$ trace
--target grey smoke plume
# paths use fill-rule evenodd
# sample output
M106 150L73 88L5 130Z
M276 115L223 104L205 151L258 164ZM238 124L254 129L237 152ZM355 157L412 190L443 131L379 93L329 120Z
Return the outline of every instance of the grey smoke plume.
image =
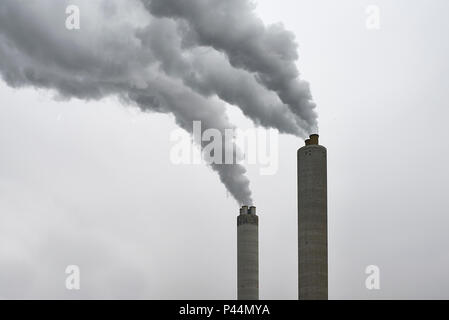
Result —
M187 22L190 45L198 45L209 46L226 54L232 66L255 73L257 79L269 90L277 93L282 102L286 104L294 114L298 115L297 124L309 132L317 130L315 105L312 101L308 83L298 79L299 73L295 63L298 58L297 45L294 40L294 34L285 30L281 24L271 25L267 27L254 13L255 6L251 0L192 0L188 1L170 0L142 0L149 11L156 16L183 20Z
M201 121L203 130L213 128L223 131L234 127L227 118L223 101L236 106L257 125L277 129L281 132L304 137L316 129L316 116L308 85L299 79L296 66L297 50L293 35L278 25L266 26L255 15L250 0L100 0L96 1L82 0L43 0L33 1L1 0L0 5L0 74L9 85L15 87L31 86L53 90L59 98L100 99L109 95L116 95L126 102L138 106L145 111L171 113L180 127L191 133L193 121ZM211 168L219 174L220 179L239 204L253 204L245 168L240 165L213 164ZM81 13L81 30L70 31L65 28L65 9L70 3L79 6Z

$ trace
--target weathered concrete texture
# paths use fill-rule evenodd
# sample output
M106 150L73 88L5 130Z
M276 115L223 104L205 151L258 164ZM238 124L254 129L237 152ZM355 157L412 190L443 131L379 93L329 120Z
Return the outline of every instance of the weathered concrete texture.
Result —
M328 299L328 255L327 232L327 152L326 148L317 144L309 144L298 150L297 158L298 182L298 256L299 260L298 269L298 285L299 299L305 300Z
M249 208L245 206L240 210L240 214L237 218L237 274L238 281L237 285L238 289L237 296L239 300L259 300L259 264L258 241L258 217L255 211L255 207Z

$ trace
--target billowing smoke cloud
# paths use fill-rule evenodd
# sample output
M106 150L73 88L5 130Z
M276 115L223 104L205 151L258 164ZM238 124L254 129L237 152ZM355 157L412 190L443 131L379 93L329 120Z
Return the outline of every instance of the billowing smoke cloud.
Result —
M255 73L256 78L269 90L277 93L282 102L286 104L294 114L298 115L298 125L310 132L316 129L316 116L308 84L298 79L299 73L295 63L298 58L297 45L294 40L294 34L285 30L280 24L273 25L266 27L263 23L254 13L254 4L248 0L192 0L188 1L170 0L142 0L152 14L161 17L167 17L185 20L189 27L190 45L200 45L209 46L226 54L232 66Z
M301 136L316 130L316 115L307 82L301 81L295 63L298 57L294 36L279 25L266 26L255 15L250 0L104 0L92 1L86 0L68 1L40 0L36 1L2 0L0 4L0 74L9 85L15 87L31 86L54 90L59 98L100 99L109 95L116 95L126 102L139 106L143 111L171 113L180 127L192 133L194 121L201 121L203 130L214 128L222 131L233 126L227 118L224 102L237 106L257 125L277 129L281 132ZM251 204L252 200L245 168L240 165L212 164L211 168L218 173L221 181L240 204ZM81 10L81 30L65 29L65 9L70 4L76 4Z

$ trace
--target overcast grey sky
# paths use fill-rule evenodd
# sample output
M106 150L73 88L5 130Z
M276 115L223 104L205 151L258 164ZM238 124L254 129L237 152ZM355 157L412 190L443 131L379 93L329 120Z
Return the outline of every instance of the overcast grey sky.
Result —
M88 5L89 1L73 0L81 9L81 31L65 30L65 0L50 9L44 7L12 26L0 20L0 68L3 78L0 87L0 298L126 298L163 299L236 299L236 219L239 207L212 169L201 165L174 165L170 160L171 132L191 118L157 113L145 113L114 95L99 99L102 95L127 90L126 78L138 87L145 83L177 98L183 94L177 83L165 78L147 79L139 67L154 58L153 53L135 51L134 29L146 27L147 14L134 1L106 1L118 5ZM281 22L295 35L299 48L298 70L309 84L317 109L321 143L328 148L329 240L329 298L449 298L449 226L447 189L449 153L447 120L449 57L447 1L327 0L257 0L256 12L266 24ZM296 299L297 292L296 150L303 145L302 139L291 135L279 135L279 169L275 175L262 176L257 165L246 165L252 196L260 217L260 298L265 299ZM188 101L205 102L215 112L225 112L219 121L211 121L211 126L228 121L239 128L253 128L252 118L269 127L284 128L301 136L306 124L298 121L291 123L296 106L283 108L269 91L248 80L247 84L280 109L275 122L259 109L253 109L254 97L247 97L243 110L225 103L212 95L206 100L198 96ZM72 90L74 76L87 81L78 83L91 99L61 99L56 92L33 87L13 88L15 67L32 63L24 54L28 49L42 64L36 73L24 73L27 79L44 86L58 82L63 95ZM81 269L81 291L68 291L65 287L66 265L79 265ZM379 265L381 290L371 291L365 288L365 268L369 265ZM41 38L28 39L25 33L17 37L22 45L17 52L6 35L21 29L51 30L51 35L36 32ZM367 5L377 5L380 10L380 29L366 29ZM238 74L211 52L208 57L231 77ZM30 45L34 40L61 59L54 60ZM103 48L105 53L96 60L84 54L92 48ZM20 7L20 1L4 1L0 10L13 3ZM131 58L127 63L109 68L109 64ZM90 72L77 70L77 62Z

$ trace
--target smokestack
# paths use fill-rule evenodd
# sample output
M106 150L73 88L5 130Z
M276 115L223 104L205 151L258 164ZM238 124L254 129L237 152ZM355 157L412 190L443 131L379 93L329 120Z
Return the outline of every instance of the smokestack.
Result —
M298 285L299 300L328 300L328 262L327 227L327 152L326 148L318 144L318 135L314 134L306 141L306 145L298 150L297 157L298 191Z
M248 206L243 206L240 210L240 214L237 219L237 282L238 280L237 286L238 290L237 294L238 300L259 300L259 270L258 237L258 217L256 214L256 207L252 206L248 209Z

